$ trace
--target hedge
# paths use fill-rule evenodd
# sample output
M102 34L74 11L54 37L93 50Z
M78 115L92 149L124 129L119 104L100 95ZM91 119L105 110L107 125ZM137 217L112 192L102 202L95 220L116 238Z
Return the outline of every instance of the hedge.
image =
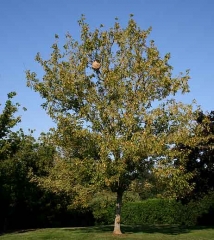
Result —
M132 225L158 224L176 224L189 226L193 226L199 224L200 219L200 224L204 224L202 220L206 214L213 214L214 204L214 196L213 194L203 198L199 201L192 201L185 205L175 200L161 199L149 199L144 201L136 202L132 202L126 203L122 206L122 210L121 219L123 224ZM112 224L114 220L114 208L111 204L105 210L103 215L96 219L96 215L95 217L97 224ZM210 218L213 224L214 226L214 215Z

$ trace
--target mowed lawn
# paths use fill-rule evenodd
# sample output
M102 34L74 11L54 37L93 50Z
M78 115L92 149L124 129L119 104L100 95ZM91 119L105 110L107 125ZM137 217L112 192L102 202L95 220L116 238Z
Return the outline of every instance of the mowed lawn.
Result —
M102 227L98 227L76 228L67 228L37 229L18 231L12 233L4 234L0 236L0 240L57 240L72 240L70 239L79 240L110 240L120 239L133 240L137 239L146 240L209 240L214 240L214 227L187 228L175 226L149 226L137 227L123 226L122 229L124 234L116 236L112 234L112 226L106 226Z

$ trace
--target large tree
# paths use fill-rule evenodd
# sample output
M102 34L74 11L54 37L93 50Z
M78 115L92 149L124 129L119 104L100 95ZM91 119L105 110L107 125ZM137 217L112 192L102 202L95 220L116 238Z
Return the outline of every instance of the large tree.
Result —
M78 178L81 184L85 181L84 187L88 189L108 188L117 195L116 212L114 234L120 234L120 218L123 193L129 188L131 183L138 178L146 178L151 168L157 166L157 162L163 160L169 162L174 160L178 153L172 150L172 145L183 143L194 145L196 140L194 122L190 120L195 119L191 105L185 105L172 99L177 92L184 94L189 91L188 82L189 78L189 72L182 73L177 76L173 75L173 67L169 64L170 54L161 55L158 50L153 40L148 41L151 28L143 30L138 26L131 16L126 27L122 27L116 18L112 28L106 30L103 25L91 31L83 16L78 22L81 30L80 38L77 42L70 34L66 35L67 40L64 46L60 47L58 34L56 37L56 41L52 46L53 50L49 59L45 61L38 52L36 59L43 69L44 73L42 80L38 78L36 73L32 71L27 71L27 84L40 94L45 101L43 105L47 112L57 124L56 135L56 142L63 157L68 160L61 163L61 170L58 174L57 181L62 177L65 181L64 187L68 188L69 183L78 185ZM79 176L70 180L66 178L63 170L69 163L72 170L76 169L74 175L79 171ZM184 157L185 153L180 153L180 157ZM72 189L82 189L71 186ZM72 178L72 174L66 176ZM83 178L84 173L87 177Z

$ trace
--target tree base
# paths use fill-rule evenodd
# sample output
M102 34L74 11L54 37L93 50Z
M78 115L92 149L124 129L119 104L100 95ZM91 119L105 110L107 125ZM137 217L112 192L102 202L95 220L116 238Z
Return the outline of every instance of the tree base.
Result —
M116 235L121 235L123 233L120 231L113 231L113 234Z
M115 218L115 221L113 234L118 235L122 234L121 230L120 229L120 216L118 213Z

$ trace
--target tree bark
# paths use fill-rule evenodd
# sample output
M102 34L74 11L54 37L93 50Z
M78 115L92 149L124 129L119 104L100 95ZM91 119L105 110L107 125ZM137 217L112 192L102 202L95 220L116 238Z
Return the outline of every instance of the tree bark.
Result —
M120 227L121 217L121 213L122 197L123 193L119 191L118 190L117 195L116 211L116 213L114 225L114 229L113 234L122 234Z

